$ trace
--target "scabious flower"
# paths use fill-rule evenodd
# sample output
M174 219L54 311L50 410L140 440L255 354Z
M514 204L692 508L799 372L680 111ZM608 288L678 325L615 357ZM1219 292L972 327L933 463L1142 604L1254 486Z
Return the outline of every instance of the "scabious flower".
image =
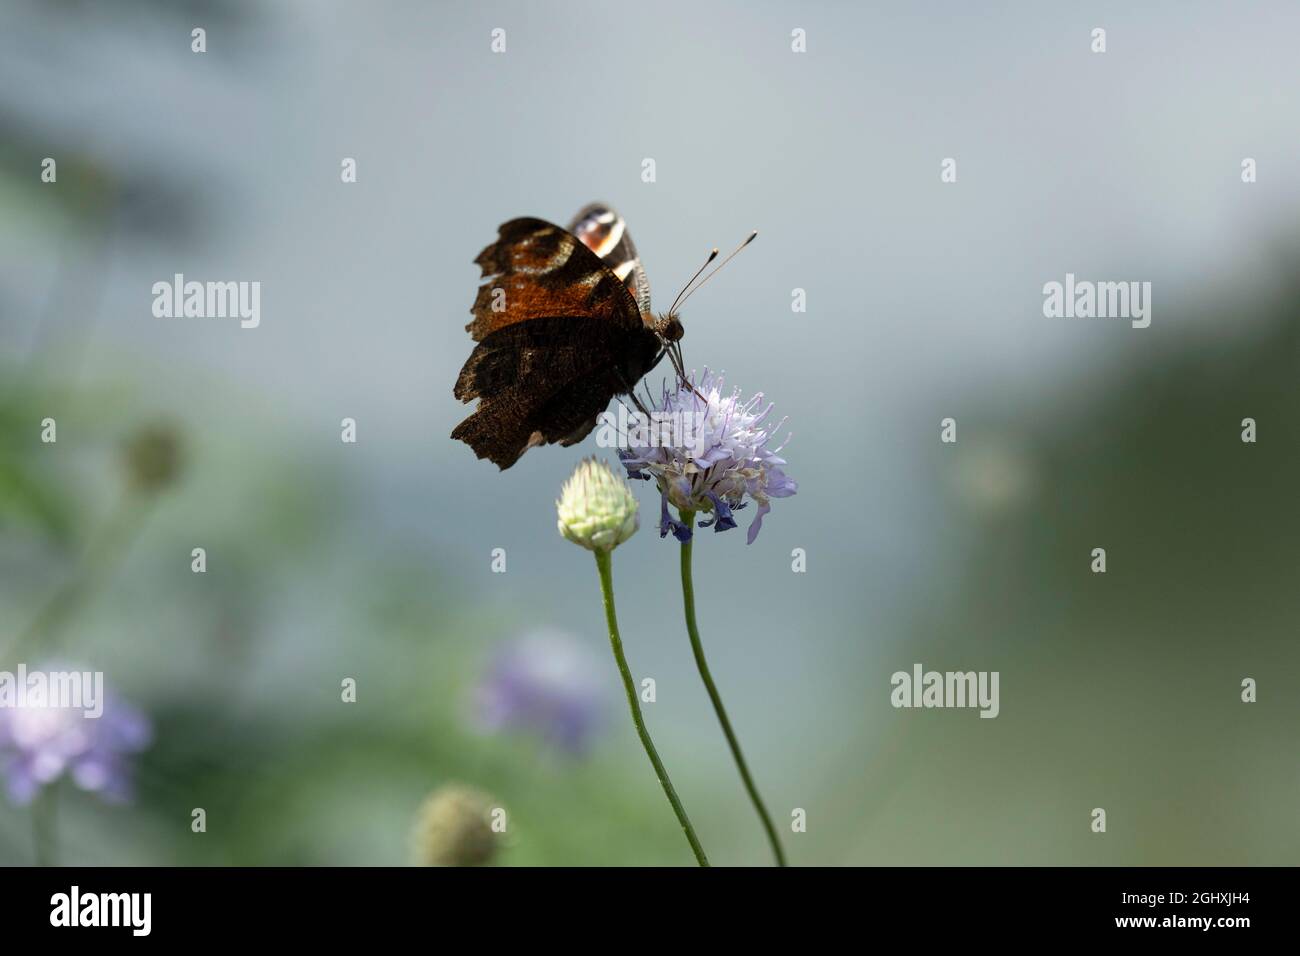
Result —
M604 674L593 654L571 636L559 630L542 629L502 646L474 693L475 721L486 731L525 731L535 733L548 743L573 756L585 755L595 734L604 726L607 707Z
M734 512L746 507L750 499L758 505L748 529L747 543L754 542L771 507L770 499L795 495L798 485L781 470L787 464L778 454L783 446L768 448L786 419L772 426L765 423L774 405L761 408L762 392L743 402L738 389L723 395L723 377L707 370L688 387L676 381L671 389L666 382L661 399L649 412L670 428L632 430L629 439L652 442L631 444L618 452L630 478L655 479L661 495L660 537L671 531L680 542L690 541L692 529L669 515L670 503L681 512L706 512L712 516L699 524L721 532L736 527Z
M147 747L152 737L151 723L142 712L113 693L105 691L102 715L88 718L83 709L54 706L21 706L0 708L0 768L4 775L9 799L21 806L31 802L43 788L66 775L82 790L96 793L109 802L126 802L132 795L132 757Z
M591 551L610 551L631 537L639 527L637 502L625 480L618 478L605 463L594 458L583 460L562 487L561 496L557 501L558 529L565 538Z
M418 866L477 866L490 863L498 848L498 837L491 825L493 799L477 789L453 782L437 789L427 797L418 812L412 843L413 857Z

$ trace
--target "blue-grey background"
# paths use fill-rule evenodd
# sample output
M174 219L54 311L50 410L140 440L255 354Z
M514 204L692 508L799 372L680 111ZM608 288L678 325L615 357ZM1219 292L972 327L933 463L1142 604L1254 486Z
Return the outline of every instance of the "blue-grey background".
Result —
M776 503L757 542L706 533L696 547L701 630L751 763L779 819L806 808L809 832L786 837L796 863L1290 863L1297 856L1296 445L1296 239L1300 9L1289 3L1008 4L17 2L0 7L0 355L14 422L8 458L58 491L57 520L29 520L20 501L0 516L1 626L15 632L67 575L120 493L114 449L132 425L162 416L179 423L190 451L187 473L70 629L68 646L154 715L157 731L134 806L109 809L70 791L60 836L69 862L402 863L414 807L440 781L471 780L515 810L509 863L686 863L685 847L621 712L591 759L575 764L464 730L463 699L493 647L536 626L559 626L607 655L591 558L555 535L553 498L585 448L533 450L504 474L446 436L465 413L450 388L471 344L463 329L478 277L472 259L504 219L531 214L563 223L587 200L608 199L627 217L661 308L709 251L759 229L761 238L684 310L686 361L772 399L795 435L786 452L800 494ZM659 684L647 717L707 847L719 863L768 860L692 664L680 616L675 546L654 536L657 500L643 487L644 530L615 555L619 607L633 668ZM888 675L919 661L928 667L1001 671L1001 716L892 710ZM262 282L262 327L242 331L235 320L153 318L150 286L175 274ZM1043 318L1041 287L1064 276L1153 282L1153 324ZM26 811L0 806L0 861L30 858ZM38 445L38 421L58 417L59 444ZM59 184L38 182L42 157L59 158ZM209 833L189 833L192 806L209 808ZM338 702L341 677L358 678L358 704ZM1089 574L1089 551L1108 548L1109 573ZM940 445L939 420L957 418L958 444ZM1260 420L1259 444L1239 442L1244 416ZM189 572L193 546L208 548L208 575ZM1109 833L1089 833L1089 811L1106 807ZM1258 704L1238 701L1245 676L1261 682ZM358 420L357 445L338 441L343 416ZM359 182L340 183L341 158L356 157ZM206 27L208 53L190 53L192 27ZM958 183L940 184L942 158L957 159ZM1245 156L1258 160L1259 182L1239 181ZM508 573L490 573L494 547L507 549ZM807 549L808 573L790 573L794 547ZM507 53L489 52L494 27L507 30ZM807 290L808 312L790 312L793 288ZM1108 52L1089 51L1096 26L1107 29ZM794 27L807 30L807 54L790 51ZM656 159L657 182L640 182L642 158Z

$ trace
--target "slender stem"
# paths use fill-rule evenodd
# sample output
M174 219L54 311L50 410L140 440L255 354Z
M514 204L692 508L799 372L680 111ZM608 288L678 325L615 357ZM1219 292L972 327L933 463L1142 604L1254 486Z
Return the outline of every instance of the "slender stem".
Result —
M56 795L55 784L51 783L43 788L33 802L31 807L35 863L38 867L56 866Z
M751 775L719 693L711 675L697 627L692 576L692 539L681 544L680 562L685 620L698 671L705 686L743 782L752 803L761 820L778 866L786 867L787 861L775 827ZM681 511L681 519L686 526L693 529L695 513L691 511Z
M625 689L632 718L644 749L652 764L666 796L672 807L700 866L709 866L708 860L656 750L644 723L634 682L626 660L616 618L612 580L610 553L606 551L596 551L595 555L601 583L601 587L611 646Z
M131 541L140 529L148 512L148 504L129 495L94 536L74 571L47 600L27 626L0 654L0 661L16 660L35 651L48 652L50 644L56 640L63 627L77 609L89 598L108 576L114 566L124 555Z

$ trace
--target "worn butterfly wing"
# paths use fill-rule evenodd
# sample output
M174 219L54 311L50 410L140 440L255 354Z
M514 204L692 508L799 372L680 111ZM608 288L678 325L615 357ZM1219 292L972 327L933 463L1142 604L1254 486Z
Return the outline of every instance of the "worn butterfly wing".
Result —
M484 279L471 310L475 318L466 327L475 341L482 341L488 334L506 326L543 317L565 315L601 317L632 331L644 325L635 301L623 283L591 249L561 227L536 218L519 218L500 225L497 241L486 247L476 259Z
M543 220L524 218L502 224L497 239L476 258L485 278L472 309L474 318L466 327L478 344L460 372L453 394L463 402L479 399L478 409L456 427L451 437L467 442L480 458L488 458L505 470L531 446L550 443L573 444L586 436L614 395L628 390L652 367L660 349L657 335L644 323L630 289L591 249L571 233Z

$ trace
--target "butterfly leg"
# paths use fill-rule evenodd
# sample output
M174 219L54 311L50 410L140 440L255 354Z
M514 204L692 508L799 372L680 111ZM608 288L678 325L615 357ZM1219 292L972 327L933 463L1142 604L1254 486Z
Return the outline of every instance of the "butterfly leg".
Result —
M624 390L632 400L641 414L645 417L647 421L651 421L651 414L635 393L635 385L628 383L620 368L615 367L615 372Z

